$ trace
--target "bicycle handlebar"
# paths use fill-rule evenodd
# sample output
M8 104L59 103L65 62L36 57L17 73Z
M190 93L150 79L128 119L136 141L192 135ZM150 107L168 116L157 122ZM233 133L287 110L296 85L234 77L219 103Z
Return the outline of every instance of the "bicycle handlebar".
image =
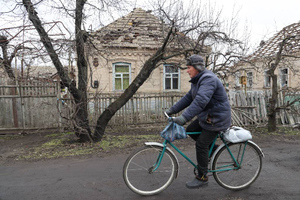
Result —
M165 111L164 114L166 117L167 118L169 119L170 117Z

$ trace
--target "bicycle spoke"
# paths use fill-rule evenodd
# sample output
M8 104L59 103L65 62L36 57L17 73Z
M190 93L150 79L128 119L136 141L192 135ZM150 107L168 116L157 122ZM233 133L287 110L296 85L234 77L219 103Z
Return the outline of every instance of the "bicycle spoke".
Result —
M261 169L261 155L259 150L255 146L250 143L244 144L246 143L237 143L233 144L231 142L228 146L230 150L229 152L225 146L219 151L215 157L212 168L214 177L219 184L223 187L228 189L237 190L247 187L255 181L259 174ZM233 155L235 159L232 158ZM234 160L236 160L236 164Z
M159 164L160 155L162 151L162 147L151 146L146 146L131 155L127 160L124 165L123 169L123 174L125 182L130 189L135 192L142 195L152 195L160 192L168 187L174 179L176 172L178 168L176 160L172 154L167 151L166 150Z
M133 162L130 164L137 165L135 166L142 168L140 169L136 168L138 169L128 169L131 170L144 170L148 171L148 169L147 168L140 165L134 162Z

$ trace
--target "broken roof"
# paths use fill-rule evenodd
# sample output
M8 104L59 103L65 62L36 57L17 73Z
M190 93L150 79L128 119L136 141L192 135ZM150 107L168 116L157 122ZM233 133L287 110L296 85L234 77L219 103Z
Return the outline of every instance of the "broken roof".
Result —
M111 47L134 48L158 49L163 41L169 30L169 26L165 24L162 20L152 14L151 15L151 11L146 11L140 8L136 8L131 12L127 15L118 19L110 24L98 30L91 35L96 35L95 39L97 43L104 47ZM176 41L182 44L186 45L191 44L191 40L188 38L180 34L176 34ZM172 48L180 48L180 45L172 43Z
M300 22L298 22L285 27L266 42L262 41L260 45L256 51L251 55L247 58L252 59L261 58L274 56L278 51L279 49L279 43L283 41L283 39L292 36L296 36L296 38L295 39L290 41L289 45L285 48L285 53L289 53L289 54L297 52L299 52L300 48Z

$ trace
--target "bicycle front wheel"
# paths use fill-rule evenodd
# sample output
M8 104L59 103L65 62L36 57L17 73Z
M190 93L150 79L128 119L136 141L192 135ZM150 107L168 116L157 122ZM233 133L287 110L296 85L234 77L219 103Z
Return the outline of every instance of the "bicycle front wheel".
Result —
M166 149L160 164L156 170L157 163L160 156L162 152L163 148L159 146L144 146L131 154L127 159L124 165L123 170L123 178L127 186L134 192L140 195L153 195L158 193L166 189L172 182L175 178L178 170L178 165L176 159L172 153Z
M247 142L240 143L229 143L228 145L231 152L232 156L231 155L226 147L227 146L222 147L217 153L213 161L212 170L214 171L213 175L217 183L221 186L227 189L234 190L240 190L245 188L249 186L256 180L260 173L262 166L262 152L256 146L251 143ZM237 165L232 157L233 156L236 160L240 166Z

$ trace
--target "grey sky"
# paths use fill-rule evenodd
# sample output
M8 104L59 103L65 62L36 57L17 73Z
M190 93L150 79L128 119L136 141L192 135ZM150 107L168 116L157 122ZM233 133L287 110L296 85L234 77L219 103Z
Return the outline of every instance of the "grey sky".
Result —
M220 0L216 0L217 3L224 6L224 11L229 13L232 8L234 4L240 9L239 15L242 23L243 21L247 21L251 30L252 36L251 40L254 44L258 45L262 39L266 40L273 36L276 32L280 31L284 27L294 23L300 22L300 16L299 12L300 6L300 1L294 0L257 0L225 0L227 1Z
M300 1L298 0L255 0L201 0L201 4L207 4L209 1L211 4L215 4L217 9L223 9L222 14L225 16L230 17L232 13L233 9L240 12L238 13L241 29L247 24L251 33L251 43L253 47L258 46L261 40L266 40L273 36L276 32L280 31L283 27L287 26L293 23L300 22L300 16L299 12L300 6ZM145 7L145 2L150 0L131 0L132 2L136 1L136 6L141 8ZM1 21L0 28L5 28L9 27L13 24L12 21ZM0 0L2 5L6 5L10 1L4 0ZM1 11L5 10L8 7L4 6L0 10ZM194 0L194 2L199 2L199 0ZM51 21L56 19L48 19ZM41 14L41 17L46 17Z

